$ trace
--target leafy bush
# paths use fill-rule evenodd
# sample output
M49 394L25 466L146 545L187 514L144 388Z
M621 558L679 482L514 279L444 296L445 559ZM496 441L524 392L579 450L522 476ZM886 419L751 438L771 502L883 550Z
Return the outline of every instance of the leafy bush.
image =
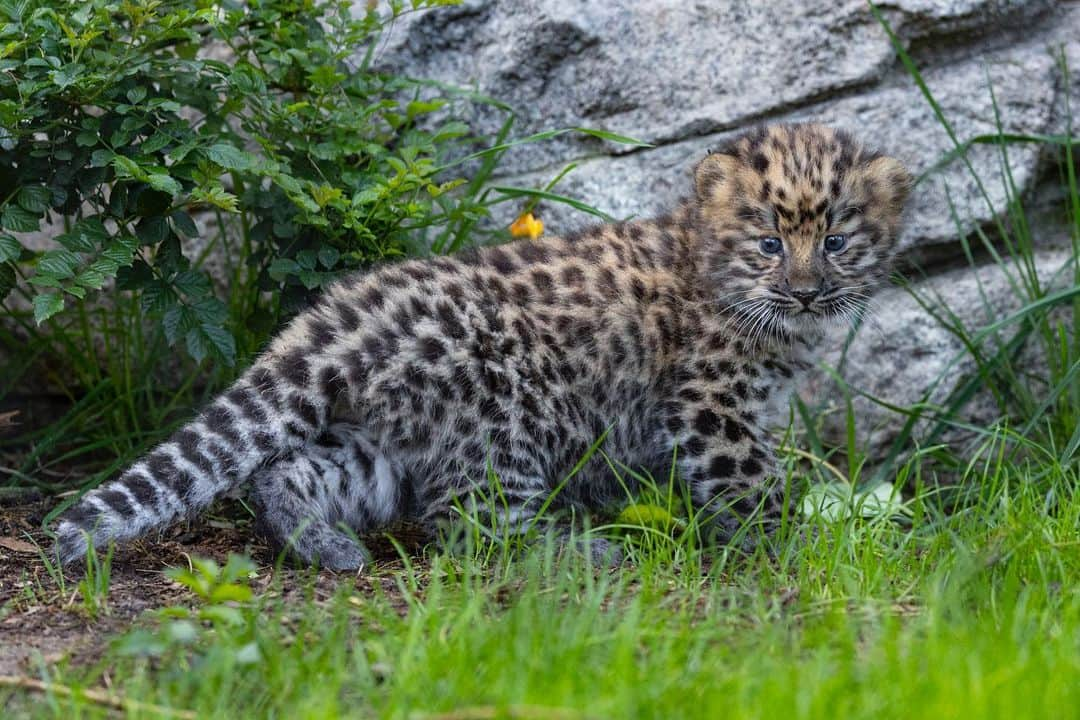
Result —
M607 218L593 208L550 191L570 166L542 189L494 186L489 181L508 149L574 131L613 142L635 142L595 129L554 129L521 138L510 138L514 115L506 105L471 92L378 71L381 31L406 12L453 4L459 0L394 0L360 6L346 0L85 0L0 0L0 353L8 370L0 376L0 415L0 450L9 483L59 491L75 482L92 487L163 436L196 405L228 383L282 321L339 274L397 255L452 251L466 244L509 238L507 230L482 221L496 202L559 202ZM477 136L462 119L479 110L503 119L495 137ZM44 387L66 396L58 418L47 403L25 402L14 394ZM20 233L55 235L55 243L43 250Z
M459 231L485 210L468 192L446 193L464 180L435 180L447 158L479 140L445 108L456 97L413 80L381 74L371 69L381 28L407 9L397 0L382 17L373 8L354 18L352 3L341 0L274 0L218 3L201 0L94 0L70 5L48 0L3 0L0 13L0 301L14 290L31 297L37 324L105 287L138 292L141 316L160 320L169 346L181 341L196 361L209 356L233 365L239 339L247 350L257 347L279 320L337 274L405 251L409 231L437 225ZM30 233L59 218L66 223L57 249L31 253L12 233ZM209 243L220 243L227 262L228 296L216 290L201 262ZM209 210L230 229L203 240L194 216ZM412 0L409 10L449 4L455 0Z

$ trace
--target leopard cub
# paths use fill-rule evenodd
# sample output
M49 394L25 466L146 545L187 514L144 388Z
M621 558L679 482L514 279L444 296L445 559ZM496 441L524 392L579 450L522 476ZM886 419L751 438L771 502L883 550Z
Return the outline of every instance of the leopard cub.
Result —
M669 214L654 219L602 225L576 234L474 249L452 256L401 262L352 276L328 289L317 304L294 319L231 388L115 480L88 493L61 517L57 553L65 563L83 557L89 545L131 539L196 512L230 489L249 485L266 534L302 559L336 569L358 568L367 555L354 536L405 517L436 524L462 508L481 512L496 527L516 533L533 525L538 510L601 437L605 455L664 477L674 456L692 498L723 539L746 521L774 525L783 505L767 431L781 417L793 384L819 351L826 324L850 320L889 271L911 176L898 161L864 149L845 132L810 124L763 127L739 137L698 164L691 195ZM601 507L625 492L597 452L550 501L550 510ZM490 504L489 469L499 478L498 501Z

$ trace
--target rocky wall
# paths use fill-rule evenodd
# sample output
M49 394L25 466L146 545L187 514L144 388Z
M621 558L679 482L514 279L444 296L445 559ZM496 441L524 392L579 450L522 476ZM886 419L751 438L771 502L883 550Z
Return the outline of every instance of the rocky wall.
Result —
M669 207L689 190L690 170L709 148L757 122L813 120L847 128L872 145L905 161L922 178L914 193L902 242L915 290L935 294L974 327L1019 306L1005 272L992 265L974 269L964 262L959 235L989 224L1004 212L1010 182L1035 212L1036 265L1047 280L1070 256L1055 194L1056 166L1037 144L1009 144L1007 178L999 146L975 145L967 155L972 169L959 160L940 165L954 141L897 57L887 34L863 0L840 2L776 0L770 2L655 0L467 0L461 6L407 17L394 28L378 61L388 68L467 87L509 103L517 112L517 136L558 127L586 126L632 136L654 145L638 149L574 135L514 149L505 157L500 184L540 188L572 161L578 166L555 188L618 218L650 215ZM923 72L925 82L959 141L995 133L999 122L1007 134L1030 135L1061 133L1066 124L1065 97L1070 95L1074 113L1080 113L1080 2L1039 0L894 0L878 3L882 13ZM917 401L936 376L947 375L930 400L941 401L953 381L973 368L963 357L961 342L930 319L904 289L888 289L879 297L873 319L853 342L844 373L850 384L898 405ZM856 401L863 434L876 450L885 450L903 420L867 400ZM564 234L596 219L565 206L545 203L539 209L549 232ZM966 420L979 424L997 412L986 398L975 398L966 409ZM811 400L835 395L824 371L803 390ZM474 121L493 134L502 118L478 108ZM1072 71L1067 82L1061 57Z

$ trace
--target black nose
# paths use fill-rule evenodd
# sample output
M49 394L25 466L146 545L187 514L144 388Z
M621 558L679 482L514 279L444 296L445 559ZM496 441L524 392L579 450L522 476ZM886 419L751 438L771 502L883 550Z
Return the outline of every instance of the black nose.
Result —
M800 302L804 307L808 307L815 298L819 295L820 291L816 289L810 290L791 290L790 295Z

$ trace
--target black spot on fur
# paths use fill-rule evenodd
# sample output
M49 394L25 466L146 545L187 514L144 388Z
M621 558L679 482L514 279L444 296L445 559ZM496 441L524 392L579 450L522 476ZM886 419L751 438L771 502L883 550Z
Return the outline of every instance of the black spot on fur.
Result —
M752 476L758 474L763 470L760 462L753 458L747 458L742 461L740 469L744 475Z
M553 289L553 281L552 277L547 271L537 270L532 273L531 277L536 287L542 291L549 291Z
M352 332L358 329L360 324L360 318L354 307L350 304L339 300L335 305L341 324L342 329L347 332Z
M151 453L146 459L146 463L150 474L153 478L165 483L169 483L176 472L176 468L174 462L165 452L159 450Z
M298 348L282 356L277 365L280 374L293 385L302 388L307 388L310 382L310 367L306 358L310 351L306 348Z
M458 312L451 304L445 301L441 301L436 304L436 314L442 331L451 338L458 340L463 339L466 335L466 331L464 326L460 320Z
M446 349L445 345L437 338L429 336L421 338L418 342L418 350L421 357L429 363L434 363L444 356Z
M137 502L145 506L153 507L156 504L158 493L156 486L151 482L145 478L140 476L135 476L124 482L125 486L134 497ZM177 488L174 482L174 487L183 498L186 495L187 489L183 487ZM182 473L192 481L194 480L186 473Z
M213 404L205 410L202 418L205 426L209 431L221 437L234 447L241 444L241 435L237 432L235 418L228 408L219 404Z
M322 318L315 318L310 323L308 329L309 342L310 342L313 350L320 351L333 342L335 335L334 329L328 321Z
M733 509L744 518L750 517L756 513L758 508L758 502L751 497L745 496L740 496L733 504Z
M727 393L714 393L712 396L714 401L723 407L728 408L732 408L736 407L737 403L736 399L731 395Z
M422 262L418 261L413 263L406 264L401 266L401 271L406 275L416 281L421 282L431 280L435 278L435 274L432 269L428 267Z
M532 294L531 288L525 282L516 282L512 284L511 292L512 296L519 305L525 305L530 302Z
M546 247L540 243L524 241L515 246L516 253L520 259L527 263L546 263L548 260L548 255Z
M226 398L240 409L244 416L249 419L258 424L265 424L267 421L267 416L263 408L255 398L253 392L249 389L242 387L234 387L225 394Z
M200 437L198 433L190 429L185 428L178 431L174 437L180 450L181 456L208 476L212 475L214 471L212 462L200 450Z
M492 267L500 273L506 275L513 273L517 268L510 256L500 248L492 248L488 250L488 259Z
M714 412L707 408L700 411L697 415L694 421L694 428L697 433L704 436L711 436L716 434L720 431L722 419Z
M706 443L701 437L693 436L684 443L682 445L682 449L687 456L696 457L704 453L706 447Z
M362 300L362 305L371 311L378 311L383 305L385 301L385 296L379 287L370 287L364 294Z
M742 400L746 400L748 396L748 388L746 382L740 381L735 384L734 389L737 396Z
M580 287L584 282L585 276L583 271L578 265L568 265L563 269L561 277L564 284L574 287Z
M725 419L724 430L726 438L731 442L737 442L744 436L744 428L735 420L729 417Z
M709 467L709 472L711 477L719 479L731 478L734 474L736 465L734 459L727 455L716 455L711 460Z
M314 405L305 398L299 395L293 395L290 401L290 405L294 413L305 423L310 427L314 428L319 426L319 420L318 413Z
M335 367L325 367L320 371L319 378L319 386L323 396L328 403L334 403L347 391L347 383L341 376L340 372Z
M137 513L137 509L132 504L127 495L118 489L108 489L99 493L97 497L107 505L117 514L125 518L129 518L134 517Z

